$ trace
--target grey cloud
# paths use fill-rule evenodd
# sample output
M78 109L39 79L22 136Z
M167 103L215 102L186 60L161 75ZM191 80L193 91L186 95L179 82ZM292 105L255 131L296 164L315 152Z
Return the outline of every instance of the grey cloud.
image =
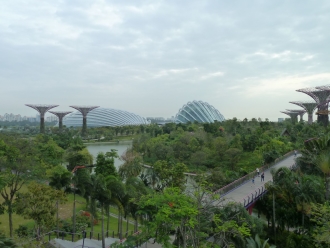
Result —
M24 1L12 0L4 4L0 29L0 84L5 90L7 96L2 99L13 104L12 112L20 113L29 112L22 104L28 102L60 103L64 107L73 104L92 104L123 109L145 116L172 116L186 102L195 99L206 101L216 107L228 118L235 116L239 118L266 117L274 120L279 116L278 107L305 96L297 94L295 99L290 98L295 94L293 86L280 94L278 87L267 87L267 84L280 84L281 80L314 85L320 82L320 75L328 74L329 62L329 35L327 31L329 24L328 13L330 6L326 1L319 1L317 5L312 1L229 1L107 1L103 0L41 1L34 0ZM246 92L258 91L258 86L262 91L251 100ZM267 89L274 90L274 96L263 96ZM0 114L11 111L7 105ZM329 79L323 76L321 83L325 82Z

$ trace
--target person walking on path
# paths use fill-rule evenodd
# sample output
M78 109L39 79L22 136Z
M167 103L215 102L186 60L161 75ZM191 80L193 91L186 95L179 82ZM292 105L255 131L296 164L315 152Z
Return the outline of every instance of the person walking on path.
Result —
M294 151L294 157L298 156L297 155L297 151L295 149Z
M255 185L255 180L253 176L252 180L252 184L251 187Z
M265 181L264 180L264 171L261 175L261 182Z
M259 168L256 169L257 175L259 178L259 172L260 174Z

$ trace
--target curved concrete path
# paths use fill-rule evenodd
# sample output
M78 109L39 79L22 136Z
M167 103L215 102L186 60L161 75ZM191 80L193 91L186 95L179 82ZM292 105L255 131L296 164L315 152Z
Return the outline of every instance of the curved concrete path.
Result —
M272 176L270 172L272 168L277 169L282 167L286 167L288 168L292 166L295 162L295 156L291 155L273 166L265 171L260 171L260 175L264 172L265 177L263 182L261 182L261 176L256 176L255 178L255 182L253 185L252 180L250 180L244 183L238 187L227 193L223 196L221 196L221 198L225 203L230 202L239 202L244 203L244 198L245 198L252 193L254 193L260 188L264 187L265 183L271 181L272 181Z

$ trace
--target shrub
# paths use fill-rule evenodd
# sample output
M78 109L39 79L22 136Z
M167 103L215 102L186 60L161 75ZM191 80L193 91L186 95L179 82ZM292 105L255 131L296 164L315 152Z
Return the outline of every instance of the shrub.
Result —
M19 227L13 231L17 234L17 236L21 238L22 237L27 237L29 234L28 227L23 225L19 225Z

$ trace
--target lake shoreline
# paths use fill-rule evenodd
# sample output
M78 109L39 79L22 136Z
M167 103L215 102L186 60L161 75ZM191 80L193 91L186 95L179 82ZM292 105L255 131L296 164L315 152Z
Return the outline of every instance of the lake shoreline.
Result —
M97 163L96 162L97 155L101 152L105 154L107 152L111 151L112 149L117 150L117 153L119 157L114 159L114 164L117 169L123 164L123 162L120 158L127 150L128 149L132 147L133 141L134 140L122 140L118 142L100 142L84 143L84 144L89 152L93 157L93 163Z
M100 141L96 142L83 142L84 145L88 145L99 144L117 144L123 142L133 142L133 139L129 139L125 140L111 141L103 141L105 142Z

